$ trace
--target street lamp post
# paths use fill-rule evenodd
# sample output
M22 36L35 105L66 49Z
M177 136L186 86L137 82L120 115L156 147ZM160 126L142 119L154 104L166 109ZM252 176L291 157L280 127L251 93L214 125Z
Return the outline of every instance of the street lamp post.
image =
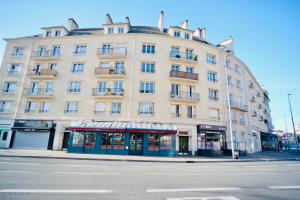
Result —
M295 129L294 121L293 117L291 104L290 101L290 96L293 94L288 94L288 99L290 111L291 117L293 127L295 142L297 150L298 154L299 153L298 146L298 141Z

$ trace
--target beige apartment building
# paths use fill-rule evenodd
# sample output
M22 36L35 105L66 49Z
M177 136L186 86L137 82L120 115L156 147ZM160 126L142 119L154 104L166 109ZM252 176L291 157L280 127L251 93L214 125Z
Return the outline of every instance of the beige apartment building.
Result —
M205 28L189 29L187 19L178 26L164 27L164 13L161 12L157 27L131 25L128 16L124 22L115 23L107 13L103 26L99 28L80 28L72 18L68 20L67 26L42 27L42 34L24 37L5 39L7 43L1 69L0 87L2 91L0 97L0 148L31 148L61 150L67 147L69 152L152 155L172 156L177 155L219 155L231 150L230 123L231 125L235 151L251 153L261 151L260 135L272 132L272 123L270 113L268 92L257 81L247 65L235 55L231 38L217 45L207 42Z

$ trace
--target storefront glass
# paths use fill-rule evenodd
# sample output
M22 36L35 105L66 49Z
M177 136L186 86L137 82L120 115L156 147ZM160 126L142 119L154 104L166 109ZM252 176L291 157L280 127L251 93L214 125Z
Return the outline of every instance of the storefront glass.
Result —
M72 146L77 147L82 147L84 142L84 134L79 132L73 132L73 135Z
M160 145L159 139L159 135L155 134L149 134L148 137L148 150L153 151L159 151L159 143Z
M114 133L113 138L113 149L120 150L124 150L125 136L125 134L123 133Z
M172 141L174 136L170 135L164 135L160 137L160 149L165 150L171 150L173 149L172 144L173 142Z
M113 133L101 133L101 149L112 149L112 144L113 140L112 142Z

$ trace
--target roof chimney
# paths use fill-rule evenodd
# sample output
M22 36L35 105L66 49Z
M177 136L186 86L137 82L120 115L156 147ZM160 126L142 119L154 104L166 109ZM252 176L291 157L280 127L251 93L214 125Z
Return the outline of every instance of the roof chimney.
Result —
M205 40L206 36L206 28L202 28L200 31L200 38L201 40Z
M113 24L113 22L109 14L106 14L105 23L106 24Z
M226 47L226 50L228 50L232 52L234 52L234 48L233 39L231 35L230 38L220 43L220 45L221 45Z
M130 21L128 16L126 16L125 19L125 23L129 24L130 27Z
M164 24L164 11L162 11L161 10L159 19L158 23L158 27L161 32L163 32Z
M79 28L78 24L76 22L73 18L69 18L68 21L67 25L67 29L70 31L72 31Z
M186 18L186 20L182 22L181 27L181 28L186 29L188 29L188 20Z

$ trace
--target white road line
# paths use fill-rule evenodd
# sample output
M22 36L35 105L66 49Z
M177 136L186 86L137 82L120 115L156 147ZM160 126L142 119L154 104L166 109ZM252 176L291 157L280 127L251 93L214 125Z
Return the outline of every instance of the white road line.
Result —
M41 165L41 163L36 163L30 162L32 163L28 162L4 162L0 161L0 164L8 164L23 165Z
M261 173L231 173L225 174L207 173L144 173L141 175L148 176L241 176L258 175L262 175L279 174L285 174L282 172L263 172Z
M300 185L296 186L268 186L268 188L276 190L276 189L280 190L281 189L300 189Z
M281 172L264 172L262 173L236 173L224 174L222 175L235 176L240 176L247 175L245 176L254 175L272 175L270 174L274 175L277 174L281 174L281 175L285 173Z
M100 172L73 172L67 171L69 172L52 172L55 174L68 174L83 175L118 175L121 173L114 173L106 172L108 173L102 172L104 173Z
M216 175L214 174L207 174L201 173L203 174L195 173L191 174L193 173L145 173L142 175L149 176L203 176L212 175Z
M63 166L78 167L107 167L109 166L101 165L95 165L81 164L52 164L54 165Z
M1 170L0 173L32 173L29 171L17 171L5 170Z
M112 190L65 190L47 189L0 189L0 193L111 193L114 191Z
M152 165L154 166L148 165L143 166L137 165L130 165L125 167L134 168L150 168L148 167L153 168L175 168L175 166L158 166Z
M236 187L228 187L224 188L186 188L170 189L147 189L146 192L151 193L158 193L175 192L189 192L206 191L225 191L240 190L240 188Z
M188 197L172 198L167 198L167 200L218 200L216 199L221 200L240 200L232 196L222 196L220 197Z

